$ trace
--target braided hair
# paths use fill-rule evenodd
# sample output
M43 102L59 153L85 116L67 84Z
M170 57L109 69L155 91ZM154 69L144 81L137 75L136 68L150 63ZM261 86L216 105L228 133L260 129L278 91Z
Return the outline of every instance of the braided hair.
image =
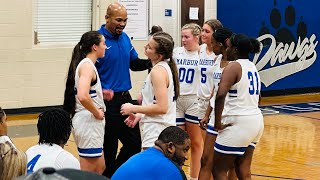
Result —
M174 42L173 39L168 33L164 32L158 32L152 35L153 40L157 43L156 52L158 54L162 55L164 59L169 59L168 64L171 70L173 78L174 87L175 95L174 99L176 100L178 98L180 91L180 89L178 77L178 73L177 66L175 62L172 57L173 55Z
M26 173L27 167L27 157L25 153L21 150L17 149L10 141L0 142L0 179L7 180L16 179L16 177L27 174Z
M95 31L90 31L83 34L79 43L74 47L71 60L69 67L66 83L66 88L64 94L64 98L63 109L70 113L70 114L72 118L75 113L75 105L76 103L74 90L76 69L81 60L85 58L87 54L88 54L92 51L92 47L94 44L98 46L101 40L102 36L99 32Z
M69 113L62 109L58 108L52 108L40 114L38 120L37 127L39 135L39 144L43 144L47 143L51 145L54 144L60 145L63 144L64 146L68 140L71 132L72 126L72 122Z
M189 29L193 31L191 31L194 36L200 36L201 32L201 28L202 29L198 24L192 23L187 23L189 24L185 24L182 28L182 30Z
M201 41L200 37L202 28L197 24L193 23L188 23L190 24L185 24L182 28L181 30L189 29L191 30L191 34L199 39L199 42L197 43L201 44L200 39Z

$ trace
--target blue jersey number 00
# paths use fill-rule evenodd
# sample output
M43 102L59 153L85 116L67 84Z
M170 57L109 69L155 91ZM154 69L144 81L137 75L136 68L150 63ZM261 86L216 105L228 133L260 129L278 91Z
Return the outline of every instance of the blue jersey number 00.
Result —
M179 81L181 82L185 82L189 84L191 84L193 82L195 71L194 69L190 69L180 68L179 71Z

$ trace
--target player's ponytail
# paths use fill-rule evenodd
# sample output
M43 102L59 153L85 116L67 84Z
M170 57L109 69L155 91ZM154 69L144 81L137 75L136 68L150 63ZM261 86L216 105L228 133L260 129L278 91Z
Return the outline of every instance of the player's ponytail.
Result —
M175 95L174 99L177 100L178 96L179 98L180 92L180 85L179 81L178 74L177 66L173 58L171 56L170 59L168 63L169 66L171 70L173 78L174 87Z
M168 64L171 70L173 78L174 88L175 95L174 99L176 100L178 98L180 91L179 81L178 76L178 72L176 64L172 57L173 55L173 51L174 43L173 39L168 33L164 32L156 32L152 37L157 43L158 45L156 49L156 51L157 53L162 55L163 56L163 60L168 60Z
M66 82L66 86L64 94L64 98L63 109L66 111L73 117L75 113L75 106L76 102L75 95L75 88L74 90L75 84L75 75L77 66L80 62L83 57L81 54L81 41L74 47L73 51L71 61L69 66L67 78Z
M79 43L73 49L71 61L69 66L67 78L66 82L66 86L64 94L64 98L63 109L68 112L71 116L72 118L75 113L75 107L76 103L75 94L75 79L76 69L81 60L85 58L87 54L91 52L92 50L92 46L95 45L99 46L102 36L99 32L95 31L90 31L83 34Z

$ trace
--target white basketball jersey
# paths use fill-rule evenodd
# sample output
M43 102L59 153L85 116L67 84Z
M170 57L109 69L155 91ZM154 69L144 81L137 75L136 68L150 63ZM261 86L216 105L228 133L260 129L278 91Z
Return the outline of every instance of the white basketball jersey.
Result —
M202 44L200 47L200 53L199 55L200 59L199 63L198 70L200 73L200 79L199 86L197 94L198 97L202 99L208 100L211 96L212 91L213 87L213 75L212 77L214 66L214 61L216 57L217 56L213 53L212 52L209 56L206 51L207 46L206 44Z
M197 95L197 90L199 82L199 73L198 69L199 61L199 55L198 51L189 52L183 47L178 47L174 49L173 53L173 57L176 62L178 70L179 75L180 89L180 95Z
M222 114L223 116L232 115L249 115L260 114L261 112L258 106L259 97L261 85L260 77L255 65L247 59L239 59L235 61L241 65L242 71L242 75L240 81L235 84L230 88L229 92L226 97L224 109ZM231 62L234 63L236 62Z
M92 61L88 58L85 58L79 63L76 70L75 79L75 91L76 93L79 85L79 69L82 64L86 62L89 62L92 66L96 74L96 78L97 80L95 84L91 86L90 87L90 91L87 93L89 93L91 98L96 106L96 107L101 108L103 108L104 112L106 109L104 104L103 97L102 88L99 76L96 68ZM78 112L82 110L85 110L85 108L81 103L77 97L77 94L76 96L76 107L75 111Z
M39 144L41 145L36 145L29 148L26 152L28 162L27 167L28 174L36 171L39 169L46 167L52 167L56 169L62 169L67 168L76 169L80 169L80 164L78 160L70 153L65 150L61 147L56 144L51 145L47 144Z
M221 65L222 55L219 55L216 59L214 66L213 74L212 74L214 91L213 96L210 100L210 104L213 109L215 106L215 101L216 95L218 90L221 77L222 73L224 68L221 68Z
M174 91L174 85L172 73L170 68L167 62L163 61L159 61L154 67L159 66L161 66L165 68L167 72L169 79L169 85L167 89L168 101L168 110L166 114L157 115L149 116L145 115L141 120L141 122L155 122L168 123L173 125L174 127L176 124L176 102L174 99L175 94ZM142 90L142 105L144 106L154 104L157 102L152 85L150 73L149 73L145 81L144 86Z

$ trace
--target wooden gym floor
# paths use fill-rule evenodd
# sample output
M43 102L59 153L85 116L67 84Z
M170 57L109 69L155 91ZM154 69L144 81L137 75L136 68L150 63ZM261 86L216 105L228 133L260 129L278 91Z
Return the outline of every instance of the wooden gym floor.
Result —
M255 151L252 166L252 179L256 180L273 179L320 179L320 140L320 112L320 94L308 94L304 95L283 96L263 98L261 104L261 108L264 114L264 118L265 126L264 133ZM31 146L36 144L38 139L36 127L37 119L37 114L29 114L27 115L9 115L8 118L9 135L15 143L17 147L25 151ZM75 144L72 135L65 148L77 157L78 156ZM188 166L189 162L183 167L187 175L189 174Z

